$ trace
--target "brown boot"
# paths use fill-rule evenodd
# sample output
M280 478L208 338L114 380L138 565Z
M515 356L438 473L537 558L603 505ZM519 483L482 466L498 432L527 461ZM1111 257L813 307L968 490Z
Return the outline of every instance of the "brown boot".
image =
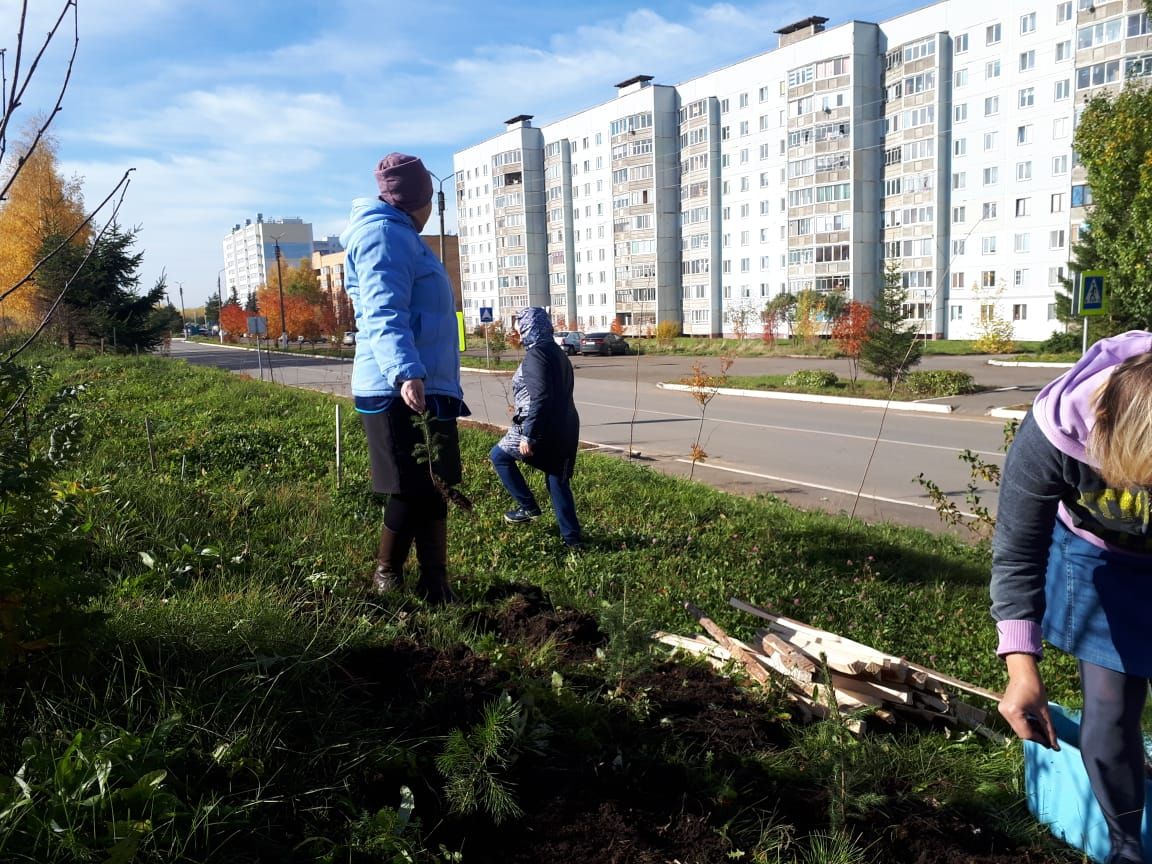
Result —
M382 525L377 555L377 565L371 579L373 589L380 594L388 594L402 589L404 584L403 569L414 539L410 534L401 534Z
M418 560L420 568L420 575L416 588L416 594L432 605L442 605L456 603L458 599L449 585L447 567L447 522L445 518L424 525L418 532L415 540Z

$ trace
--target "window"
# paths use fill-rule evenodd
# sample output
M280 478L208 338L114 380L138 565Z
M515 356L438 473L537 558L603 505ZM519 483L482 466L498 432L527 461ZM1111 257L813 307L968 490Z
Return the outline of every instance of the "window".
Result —
M1032 124L1026 124L1017 127L1017 144L1021 145L1032 144Z
M749 93L742 93L739 97L739 107L744 108L748 107L749 101Z
M987 288L996 287L996 271L993 270L981 271L981 286Z
M1053 120L1052 138L1057 139L1068 137L1068 118L1061 117Z
M1072 20L1072 4L1071 0L1065 0L1065 2L1061 2L1057 4L1057 23L1059 24Z
M1049 286L1063 285L1064 275L1064 266L1058 266L1056 267L1050 267L1048 273L1048 282Z
M928 38L916 43L906 46L903 51L903 63L909 63L933 55L936 49L936 43L934 38Z
M985 64L985 79L992 79L1000 77L1001 71L1001 64L999 59L991 61Z
M1031 198L1018 198L1015 202L1015 213L1016 217L1025 217L1030 215L1031 208L1030 203Z
M1116 82L1120 80L1120 61L1117 59L1078 68L1076 74L1076 86L1078 90L1099 86Z
M959 305L950 305L949 310L950 320L955 321L962 320L963 306Z
M1123 37L1123 18L1115 18L1108 21L1088 25L1077 30L1077 50L1083 50L1098 47L1118 41Z
M966 172L958 172L952 174L952 188L956 190L966 189Z
M1066 155L1059 155L1052 158L1052 172L1053 176L1058 176L1067 174L1068 170L1068 156Z
M1065 239L1066 237L1064 229L1058 229L1050 232L1049 248L1053 250L1062 249L1065 247Z
M1061 101L1070 98L1071 92L1071 83L1069 79L1062 79L1054 82L1054 101Z
M1027 319L1027 308L1026 304L1013 304L1012 309L1012 317L1014 321L1022 321Z
M1014 270L1014 285L1017 287L1022 287L1027 285L1029 272L1028 267Z
M989 220L996 219L998 214L998 202L984 202L982 206L982 220Z
M1017 181L1026 181L1032 178L1032 161L1018 162L1016 168L1016 177Z
M988 167L983 170L983 185L986 186L995 185L998 181L998 167L992 166L994 167Z
M952 253L954 256L965 255L966 240L963 238L952 240Z
M1017 253L1028 253L1030 250L1030 233L1019 233L1014 235L1014 251Z
M992 116L999 113L999 96L993 96L991 97L987 97L984 101L984 116Z
M986 27L986 45L991 45L998 44L1001 40L1001 23L997 23Z
M1050 197L1050 213L1057 213L1064 212L1064 193L1053 193Z
M1035 68L1035 50L1031 50L1020 53L1019 58L1019 71L1023 72L1031 70Z
M1124 78L1145 77L1152 75L1152 55L1145 55L1140 57L1125 59Z
M964 223L966 220L966 207L962 206L957 206L952 208L952 219L953 223Z
M968 85L968 68L962 68L964 69L957 70L954 75L954 87L960 87Z
M1035 103L1035 88L1034 87L1023 88L1018 91L1018 108L1024 108L1032 107Z
M965 274L962 272L956 272L952 274L952 288L963 288L965 285ZM955 317L960 317L959 315Z
M1023 35L1030 33L1035 32L1036 28L1036 12L1030 12L1020 17L1020 34Z
M1147 11L1128 15L1127 20L1127 38L1133 38L1147 35L1152 32Z
M962 104L954 106L954 123L960 123L966 121L968 115L967 104Z
M966 155L966 138L956 138L953 143L953 156L960 157Z
M968 50L968 34L961 34L954 37L953 44L953 54L959 54L966 53Z
M1056 44L1055 57L1057 63L1072 59L1071 40L1065 40Z
M1071 207L1078 207L1088 206L1093 203L1093 199L1090 188L1087 184L1080 184L1071 186Z
M995 149L997 142L997 132L993 131L984 133L984 150L987 151Z
M739 134L742 136L747 136L750 131L750 121L740 121L739 130Z
M981 243L981 251L983 255L995 254L997 249L997 239L995 235L991 236L983 237Z

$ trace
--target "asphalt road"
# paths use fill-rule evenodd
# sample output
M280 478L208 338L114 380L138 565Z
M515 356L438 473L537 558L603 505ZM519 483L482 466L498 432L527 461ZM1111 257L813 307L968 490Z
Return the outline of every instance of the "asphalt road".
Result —
M964 369L993 391L946 400L958 409L951 415L916 414L868 408L718 396L707 405L701 425L701 408L690 393L660 390L657 381L675 381L687 374L696 358L659 356L595 357L572 357L576 373L576 399L582 422L581 437L588 445L622 455L632 452L641 464L743 494L769 493L803 507L850 513L866 521L890 521L933 529L941 527L934 508L916 478L920 472L935 481L964 512L970 507L963 497L970 473L957 455L966 449L1002 466L1003 421L987 417L986 409L1024 403L1061 370L992 367L981 357L927 357L919 368ZM274 354L271 373L265 363L259 365L254 351L175 341L172 356L285 384L347 395L352 364L299 355ZM502 426L508 422L509 375L463 371L465 398L476 420ZM730 374L775 374L801 368L828 368L847 376L846 361L804 358L738 359ZM995 511L995 491L982 482L978 488L984 505ZM708 457L692 467L689 453L699 439ZM700 358L707 371L719 371L716 358Z

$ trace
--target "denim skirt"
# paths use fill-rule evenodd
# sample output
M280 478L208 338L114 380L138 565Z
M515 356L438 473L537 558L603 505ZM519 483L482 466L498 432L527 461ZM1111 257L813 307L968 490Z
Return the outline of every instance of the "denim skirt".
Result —
M1043 637L1052 645L1080 659L1109 669L1143 677L1152 677L1152 556L1128 554L1100 548L1079 537L1057 520L1050 549L1045 589L1047 607L1043 622Z

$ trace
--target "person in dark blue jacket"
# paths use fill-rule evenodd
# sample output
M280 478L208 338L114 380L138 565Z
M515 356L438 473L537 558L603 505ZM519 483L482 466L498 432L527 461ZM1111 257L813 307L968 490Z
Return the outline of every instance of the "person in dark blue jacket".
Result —
M517 326L525 352L524 358L513 377L513 420L511 428L491 450L490 458L504 486L519 506L503 516L508 524L523 524L539 518L541 511L518 466L520 461L543 471L563 541L568 548L578 552L582 546L582 536L570 483L574 470L579 438L579 417L573 399L574 378L571 362L553 338L553 326L545 309L529 306L519 314Z
M354 310L358 330L351 388L367 434L374 492L388 496L372 582L378 593L390 593L402 587L404 565L414 541L421 572L416 592L433 604L455 601L447 576L447 504L437 478L444 487L453 487L463 479L456 421L470 413L463 401L460 379L456 312L452 289L442 265L418 234L432 214L432 179L419 158L394 152L380 161L375 172L379 197L355 199L349 225L340 237L345 250L345 286ZM436 452L431 465L417 459L416 450L425 438L413 420L427 412Z

